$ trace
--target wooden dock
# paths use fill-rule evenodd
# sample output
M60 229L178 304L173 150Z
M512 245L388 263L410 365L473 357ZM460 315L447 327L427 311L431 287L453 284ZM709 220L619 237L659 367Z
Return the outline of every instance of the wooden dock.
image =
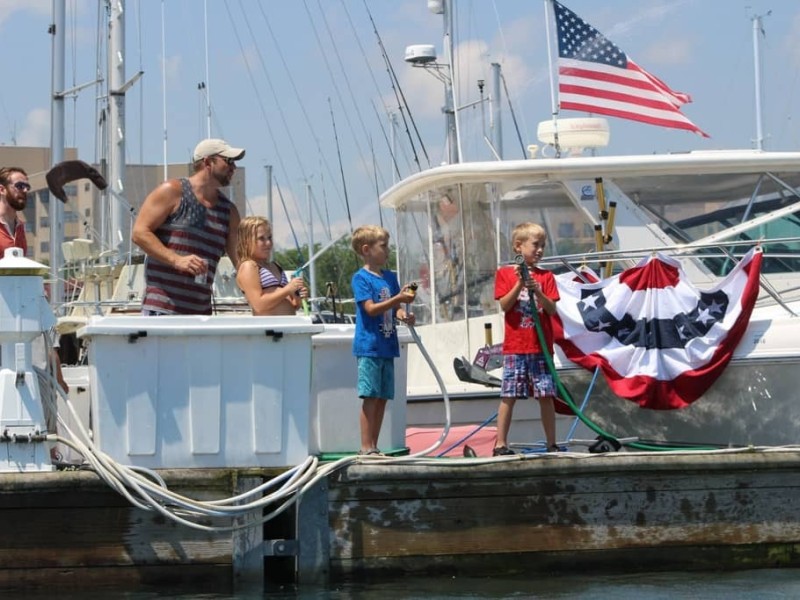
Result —
M428 461L424 463L379 460L345 467L310 488L296 508L263 525L234 533L207 533L176 524L158 513L135 508L89 471L1 475L0 588L4 593L44 589L146 589L150 586L224 593L244 589L264 589L275 583L337 583L376 575L389 576L407 573L483 576L492 574L695 569L744 569L800 566L800 514L794 504L800 490L800 450L773 450L726 453L618 453L599 455L536 455L522 460ZM171 490L202 499L229 497L275 476L275 469L160 471Z

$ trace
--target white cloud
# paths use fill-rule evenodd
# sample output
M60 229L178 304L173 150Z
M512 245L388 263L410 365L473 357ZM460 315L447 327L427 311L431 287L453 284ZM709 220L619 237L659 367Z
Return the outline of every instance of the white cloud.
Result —
M52 4L50 0L0 0L0 26L17 11L30 11L40 14L49 15L52 10Z
M50 142L50 110L42 108L37 108L30 111L27 115L22 129L16 137L18 145L23 146L49 146Z

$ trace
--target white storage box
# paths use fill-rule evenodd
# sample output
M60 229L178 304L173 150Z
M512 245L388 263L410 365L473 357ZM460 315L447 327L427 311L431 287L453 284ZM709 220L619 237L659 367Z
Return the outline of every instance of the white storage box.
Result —
M362 402L357 393L357 359L351 354L355 325L341 324L326 324L324 332L312 336L313 354L312 381L311 446L313 454L357 452L360 448L360 429L359 422ZM413 340L406 327L401 327L398 332L400 344L400 357L395 360L395 398L387 402L384 419L379 438L379 449L384 450L406 448L405 437L406 433L407 345Z
M95 445L120 463L151 468L280 467L300 464L309 454L309 426L311 335L323 331L306 317L221 316L93 317L78 335L90 339L89 362L93 434Z

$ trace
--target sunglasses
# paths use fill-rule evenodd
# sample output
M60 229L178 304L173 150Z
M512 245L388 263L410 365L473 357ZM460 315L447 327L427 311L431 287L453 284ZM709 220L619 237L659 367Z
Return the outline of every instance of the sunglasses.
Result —
M235 163L235 159L231 158L227 158L219 155L216 155L216 157L221 159L225 162L230 166L236 166Z
M31 190L31 186L30 184L26 182L18 181L13 184L13 187L20 191L27 192Z

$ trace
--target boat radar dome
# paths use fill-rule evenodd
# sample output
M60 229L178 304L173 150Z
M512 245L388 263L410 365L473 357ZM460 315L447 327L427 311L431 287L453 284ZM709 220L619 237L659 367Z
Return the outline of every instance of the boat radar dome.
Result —
M406 47L405 52L405 61L414 65L423 65L436 61L436 54L435 47L430 44L419 44Z
M428 0L427 5L430 12L434 14L444 14L444 0Z
M555 122L550 120L540 122L537 129L537 137L540 142L553 146L555 145L555 133L557 128L558 136L558 142L561 149L567 151L574 155L578 155L585 149L604 147L608 145L610 136L609 124L605 118L568 118L566 119L559 119Z

